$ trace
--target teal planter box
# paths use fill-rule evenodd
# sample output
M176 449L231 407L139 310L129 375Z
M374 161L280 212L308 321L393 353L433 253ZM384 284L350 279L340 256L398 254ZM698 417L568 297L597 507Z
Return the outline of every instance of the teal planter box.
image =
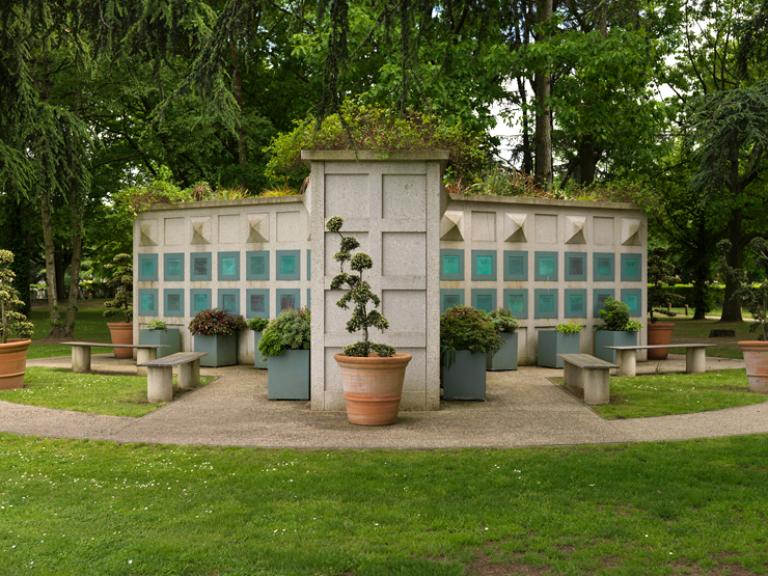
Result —
M267 358L263 356L259 349L259 345L261 338L262 334L261 332L253 331L254 337L254 367L261 369L267 369Z
M310 400L310 350L287 350L278 356L268 358L268 400Z
M502 347L493 355L487 355L487 370L492 371L496 371L517 370L518 364L518 336L517 332L504 332L499 334L502 340Z
M237 359L238 337L236 333L228 336L210 336L194 335L194 352L206 352L206 356L202 357L200 361L200 366L211 367L216 367L233 365L237 365Z
M471 353L465 350L456 351L453 362L450 366L442 365L443 400L485 400L486 386L486 371L487 355L483 353Z
M595 334L595 350L594 355L599 358L612 363L616 363L616 351L607 349L608 346L630 346L637 345L637 332L597 330Z
M174 328L169 328L164 330L160 330L140 329L139 334L139 344L144 345L151 345L164 346L157 350L157 357L167 356L181 351L181 334L179 330Z
M564 364L560 356L562 354L576 354L580 352L580 334L565 334L561 333L556 330L543 330L538 333L537 360L537 364L542 367L559 368L563 368Z

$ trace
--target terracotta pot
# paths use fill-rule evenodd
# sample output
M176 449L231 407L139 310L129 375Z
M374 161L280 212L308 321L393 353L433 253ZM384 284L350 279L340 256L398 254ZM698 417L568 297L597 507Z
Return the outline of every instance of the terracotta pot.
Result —
M23 387L23 380L26 367L27 350L32 341L28 339L23 340L14 340L4 344L0 344L0 389L6 389L19 388Z
M341 370L347 416L350 423L359 425L376 426L393 424L397 419L402 392L405 370L412 357L410 354L396 354L391 357L370 356L366 357L354 357L336 353L335 358Z
M754 392L763 393L768 393L768 341L739 341L738 343L742 351L746 367L750 390Z
M672 340L672 332L674 327L674 323L668 322L648 322L648 336L647 341L648 345L658 345L671 344ZM647 352L647 360L665 360L668 356L668 350L665 348L659 348L657 349L649 349Z
M111 323L107 323L111 337L111 342L115 344L133 344L133 324L125 322L115 322ZM115 358L124 359L128 359L133 357L133 350L130 348L117 348L113 350Z

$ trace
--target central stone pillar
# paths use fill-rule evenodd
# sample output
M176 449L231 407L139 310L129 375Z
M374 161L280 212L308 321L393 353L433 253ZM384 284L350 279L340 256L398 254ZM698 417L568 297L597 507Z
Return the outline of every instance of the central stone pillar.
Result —
M302 158L312 163L308 196L312 257L312 293L311 405L313 410L343 410L344 404L340 374L333 356L361 336L348 333L345 326L351 314L335 305L342 292L330 290L330 281L340 268L333 258L339 247L337 235L325 232L325 223L332 215L344 218L343 232L358 239L362 250L372 257L375 266L365 277L382 300L381 310L390 323L390 329L382 334L375 330L371 335L373 341L385 343L414 356L406 372L401 408L405 410L437 410L440 402L439 313L439 229L442 193L442 169L448 158L447 151L427 151L392 153L341 151L302 151Z

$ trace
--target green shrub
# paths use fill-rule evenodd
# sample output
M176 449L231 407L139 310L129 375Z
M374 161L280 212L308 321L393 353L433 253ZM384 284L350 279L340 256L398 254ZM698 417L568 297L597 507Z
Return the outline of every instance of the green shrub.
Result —
M133 310L132 306L133 300L133 258L131 254L121 253L115 256L110 264L105 266L105 271L108 275L108 284L113 290L113 297L104 302L105 308L104 317L117 317L124 322L131 322L133 315Z
M189 325L190 332L194 335L209 336L228 336L246 328L245 320L239 315L234 315L220 309L212 309L199 312L192 320Z
M291 309L285 310L276 318L269 322L267 326L263 331L259 346L260 351L266 358L278 356L286 350L305 350L310 349L311 339L311 318L309 309L303 308L299 310Z
M146 326L146 329L151 330L167 330L167 324L163 321L158 319L150 321Z
M518 323L511 312L505 309L498 309L491 312L490 317L497 332L502 333L510 333L515 332L518 327Z
M11 267L14 261L14 254L7 250L0 250L0 341L5 344L9 339L16 338L26 339L31 337L34 329L33 325L20 310L24 308L24 303L20 299L20 295L14 284L16 276Z
M583 330L583 326L575 322L571 321L566 323L561 323L556 326L556 331L562 334L578 334Z
M474 353L495 353L500 347L501 341L493 321L489 315L482 311L467 306L456 306L448 310L441 316L440 325L440 346L444 364L449 365L453 362L453 357L456 351L465 350Z
M257 332L263 332L269 323L269 319L259 317L255 317L248 320L247 325L250 330Z
M348 100L343 104L340 112L327 117L320 122L311 115L297 122L292 131L278 135L266 149L270 157L264 173L274 184L284 184L298 188L309 173L308 165L301 160L300 154L302 149L390 151L405 151L435 149L447 149L450 153L453 170L459 179L464 175L481 170L489 163L490 155L487 150L484 134L472 132L459 122L411 111L404 114L396 110L370 107Z
M605 301L603 307L600 311L600 317L603 321L603 325L598 328L600 330L635 332L639 331L641 327L641 323L635 320L631 320L629 308L624 302L608 297Z

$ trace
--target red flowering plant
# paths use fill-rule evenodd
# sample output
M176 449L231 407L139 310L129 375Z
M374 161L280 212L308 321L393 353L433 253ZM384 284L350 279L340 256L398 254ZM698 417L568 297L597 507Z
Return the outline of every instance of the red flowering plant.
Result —
M228 336L246 328L246 324L242 316L238 315L234 315L220 309L212 309L199 312L189 324L189 330L193 335L210 336Z

